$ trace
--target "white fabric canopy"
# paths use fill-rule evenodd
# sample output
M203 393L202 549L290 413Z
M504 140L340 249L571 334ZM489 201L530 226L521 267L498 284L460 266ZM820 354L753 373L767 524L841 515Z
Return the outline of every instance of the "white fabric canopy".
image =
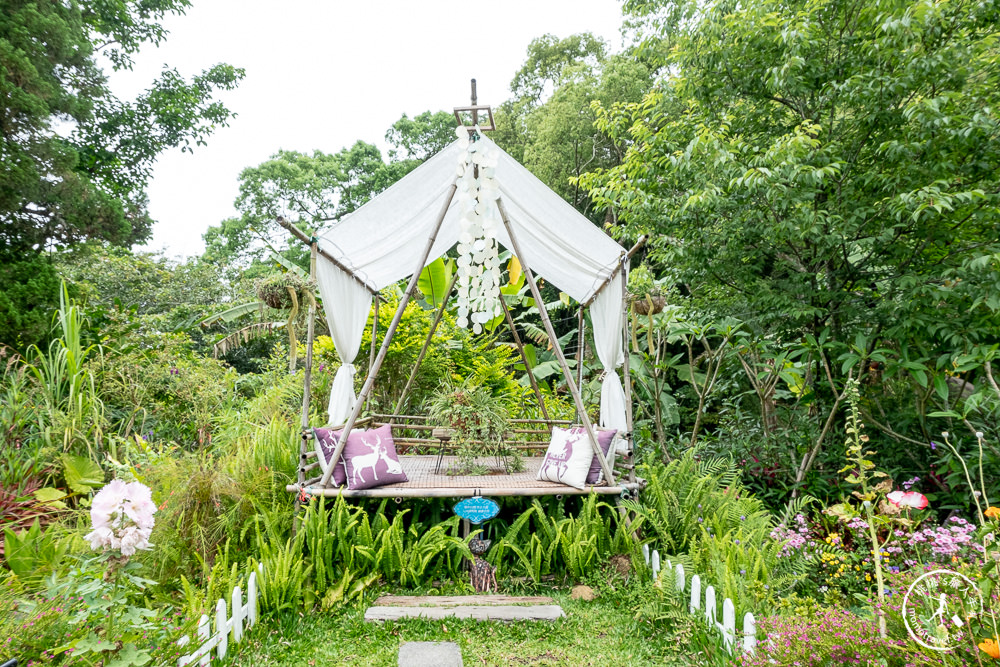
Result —
M320 236L320 247L345 265L374 289L381 289L413 274L451 186L456 181L456 166L465 149L456 141L359 209L345 217ZM586 302L610 275L624 250L619 245L505 152L497 147L499 159L495 174L504 204L525 256L521 259L536 273L547 279L579 302ZM433 262L457 243L459 231L458 208L453 200L428 259ZM506 249L513 249L505 230L501 230L497 239ZM320 265L331 264L320 257Z
M543 277L582 304L601 290L591 309L598 355L607 373L602 385L602 424L625 430L624 392L615 368L622 363L622 300L620 276L600 290L623 257L624 249L500 148L496 147L499 157L495 176L504 206L523 254L520 258L536 275ZM319 247L340 262L375 291L414 274L452 184L456 182L458 161L465 153L461 141L456 141L372 200L337 223L319 237ZM371 295L320 254L317 268L322 296L336 347L344 365L335 380L330 406L330 423L344 421L354 403L354 391L344 391L366 322ZM459 239L459 206L452 200L427 261L443 256ZM496 240L507 249L514 250L506 229L500 229Z

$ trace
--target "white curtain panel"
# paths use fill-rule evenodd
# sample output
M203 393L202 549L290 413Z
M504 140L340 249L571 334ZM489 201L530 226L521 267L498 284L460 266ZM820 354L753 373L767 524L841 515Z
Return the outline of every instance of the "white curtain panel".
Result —
M622 285L623 275L620 271L615 277L598 295L590 307L590 311L594 335L596 353L604 368L604 377L601 388L600 424L604 427L617 429L623 433L628 431L626 415L626 399L623 386L616 369L624 363L623 342L623 328Z
M339 425L345 422L354 408L356 397L354 390L355 360L359 350L372 302L372 294L349 275L321 256L317 260L317 279L332 340L342 363L336 374L333 382L328 407L330 425Z

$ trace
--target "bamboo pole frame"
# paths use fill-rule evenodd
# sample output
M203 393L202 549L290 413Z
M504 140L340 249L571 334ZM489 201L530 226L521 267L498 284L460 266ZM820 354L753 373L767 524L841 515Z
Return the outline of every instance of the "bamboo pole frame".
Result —
M582 387L583 381L583 360L584 352L585 330L584 308L581 304L578 309L578 345L576 358L577 362L577 370L576 377L578 386Z
M549 417L544 399L526 354L521 338L517 331L510 312L505 300L501 293L500 301L505 317L507 323L511 331L514 341L526 370L530 383L538 401L541 412L547 422Z
M607 287L623 267L625 263L619 262L612 270L605 280L602 282L587 301L582 304L585 307L589 307L601 293L605 287ZM644 246L648 239L648 235L643 235L624 256L624 259L629 260Z
M634 448L632 390L630 375L630 355L628 329L629 325L627 291L627 274L626 279L622 281L622 303L623 317L622 346L624 356L623 363L623 380L626 399L625 403L626 411L626 424L628 431L626 438L629 450L629 456L634 460ZM630 483L636 482L635 468L633 464L629 469L628 477ZM624 267L629 260L627 255L622 261L623 271L627 271Z
M388 349L400 320L419 279L420 274L427 261L445 217L457 190L457 179L450 187L441 210L429 237L419 263L411 277L406 290L400 300L393 318L386 331L382 344L353 408L352 412L343 428L335 450L330 459L331 463L321 479L321 487L328 487L333 471L342 454L349 435L372 389L375 377L388 352Z
M393 410L393 414L397 416L404 405L410 391L414 382L420 366L427 352L446 309L447 304L458 278L458 274L456 270L449 283L440 306L438 309L429 331L408 378L407 382Z
M593 425L588 416L578 387L569 368L560 346L552 324L544 305L540 292L531 269L527 262L518 242L502 199L498 196L496 203L506 230L514 251L520 262L534 299L539 306L539 313L548 336L553 342L553 348L571 393L580 418L608 484L612 485L616 479L598 443Z
M308 314L306 353L304 373L304 383L301 413L300 454L300 463L297 473L298 481L300 486L304 483L306 470L303 465L307 454L307 444L309 440L307 433L309 426L309 415L311 400L311 378L313 363L313 350L315 334L316 303L315 298L311 298ZM316 277L317 253L318 248L315 240L310 241L310 281L314 281ZM296 495L294 516L297 517L301 503Z
M322 256L351 277L373 295L379 292L361 278L350 268L321 248L317 248L318 254ZM278 216L277 222L294 236L307 245L312 245L315 237L311 237L294 225Z

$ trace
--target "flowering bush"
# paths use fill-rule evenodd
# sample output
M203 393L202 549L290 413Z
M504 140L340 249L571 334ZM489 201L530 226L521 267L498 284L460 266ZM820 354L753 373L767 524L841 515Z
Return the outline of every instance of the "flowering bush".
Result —
M827 609L813 617L789 616L767 617L761 620L759 626L766 638L759 645L755 655L742 654L738 664L747 667L771 667L775 665L797 665L803 667L838 665L885 665L889 667L918 667L941 664L915 652L913 644L905 639L882 639L874 619L860 617L841 609Z
M137 550L149 548L149 540L154 524L153 514L158 510L152 499L150 489L139 482L126 483L117 479L104 486L94 497L91 510L92 530L86 537L94 550L118 550L124 558L133 555Z

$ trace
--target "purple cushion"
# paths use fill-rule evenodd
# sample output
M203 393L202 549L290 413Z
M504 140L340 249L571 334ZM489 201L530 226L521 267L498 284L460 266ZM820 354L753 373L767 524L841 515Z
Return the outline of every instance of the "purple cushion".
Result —
M331 458L335 450L342 431L323 428L313 428L317 454L321 457L321 464L324 470L328 467ZM343 486L346 482L346 464L342 453L341 459L333 472L332 477L335 486ZM345 444L345 452L349 443Z
M347 485L347 489L354 490L368 489L388 484L409 481L400 463L392 436L390 424L371 430L352 430L348 437L343 453L332 474L332 479L337 486ZM314 429L319 447L324 453L327 463L334 452L341 432L328 429Z
M605 459L608 459L608 453L617 434L617 430L613 429L597 429L596 433L598 443ZM587 485L596 484L603 480L602 470L600 462L596 456L594 456L586 480ZM572 431L582 431L585 429L579 428ZM589 441L585 441L589 446Z

